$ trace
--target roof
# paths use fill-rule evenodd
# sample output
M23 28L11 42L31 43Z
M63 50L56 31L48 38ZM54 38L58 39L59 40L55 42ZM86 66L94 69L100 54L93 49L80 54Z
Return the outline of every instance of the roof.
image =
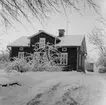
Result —
M33 35L28 37L29 39L43 32L55 38L60 39L58 37L51 34L43 30L39 30L39 32L37 32L37 33Z
M58 38L62 41L58 44L56 45L59 46L81 46L82 42L84 38L84 35L64 35L66 36L59 38L61 37L56 37ZM41 31L39 32L38 33L33 35L33 36L30 37L24 36L21 37L15 41L9 44L8 47L16 47L20 46L27 47L29 46L30 41L29 37L30 38L36 35L37 35L41 32L43 32L45 31ZM50 33L49 35L51 35ZM54 35L53 37L55 37ZM48 34L49 33L47 33L47 34ZM46 32L45 32L45 33L46 33Z
M27 36L23 36L21 37L8 45L8 47L15 47L18 46L16 47L20 46L24 47L29 46L30 41Z
M84 38L84 35L65 35L65 36L60 38L61 42L58 44L56 45L59 46L81 46L82 42Z

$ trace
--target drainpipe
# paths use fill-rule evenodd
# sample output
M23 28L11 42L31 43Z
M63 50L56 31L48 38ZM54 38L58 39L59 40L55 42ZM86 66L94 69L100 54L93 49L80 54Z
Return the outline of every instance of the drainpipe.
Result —
M9 60L10 58L11 50L7 45L7 49L9 50Z

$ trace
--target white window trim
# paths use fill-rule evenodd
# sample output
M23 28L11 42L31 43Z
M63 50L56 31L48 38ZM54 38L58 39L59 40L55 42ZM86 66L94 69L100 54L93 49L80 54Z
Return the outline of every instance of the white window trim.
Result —
M24 58L24 52L18 52L18 58Z
M63 47L65 48L62 48L62 51L67 51L67 48Z
M60 65L67 65L68 63L68 53L61 53L60 60ZM64 62L64 60L65 60L65 61Z
M40 48L44 48L45 46L46 39L44 38L40 38L39 41L39 46Z
M22 50L25 48L21 47L19 49L20 51L24 51Z

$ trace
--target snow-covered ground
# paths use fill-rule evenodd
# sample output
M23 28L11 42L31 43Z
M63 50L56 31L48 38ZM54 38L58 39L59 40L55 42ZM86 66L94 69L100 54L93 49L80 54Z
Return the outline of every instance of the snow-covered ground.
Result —
M22 73L5 73L4 71L0 71L0 85L1 83L0 90L0 105L106 105L106 80L105 75L100 75L96 73L87 73L87 74L75 72L29 72L21 74ZM9 85L16 82L20 84L22 85Z

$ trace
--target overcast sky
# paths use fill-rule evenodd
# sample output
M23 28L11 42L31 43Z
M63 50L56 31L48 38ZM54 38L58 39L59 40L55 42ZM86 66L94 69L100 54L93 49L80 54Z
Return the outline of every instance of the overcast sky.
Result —
M83 12L81 16L78 12L73 11L70 13L71 12L67 12L68 18L68 23L67 20L66 16L61 13L62 14L51 14L50 18L49 20L45 20L44 28L36 19L32 19L33 21L33 26L28 23L28 22L23 19L23 23L24 27L21 25L17 23L15 24L15 28L11 28L11 27L7 29L7 31L1 38L1 48L5 49L6 45L12 42L21 36L30 36L35 33L39 30L44 30L57 36L58 34L58 29L64 28L66 30L66 34L71 35L78 34L82 35L80 34L88 35L88 33L90 33L95 26L98 27L103 27L101 23L100 23L96 20L98 17L98 16L94 11L94 10L85 9L87 10ZM100 5L102 14L106 19L106 0L94 0ZM93 52L92 47L88 42L87 40L87 46L88 52L91 52L92 49L92 53L88 53L91 55L95 55L95 52Z

